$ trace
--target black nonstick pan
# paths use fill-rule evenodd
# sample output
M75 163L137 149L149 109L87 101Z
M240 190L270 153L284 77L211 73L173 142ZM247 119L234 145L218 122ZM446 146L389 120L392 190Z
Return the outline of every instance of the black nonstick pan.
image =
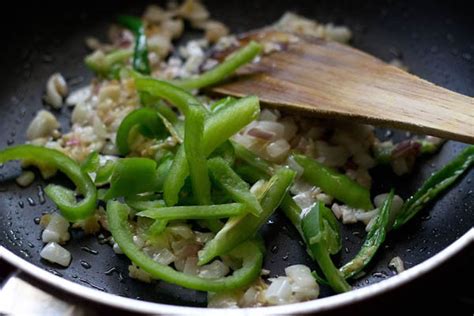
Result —
M474 97L474 21L462 3L450 1L439 4L429 1L255 1L204 1L213 17L226 23L234 33L264 26L275 21L286 11L290 10L321 21L347 25L354 31L352 45L387 61L393 58L401 59L414 74L447 88ZM140 14L148 3L137 1L101 1L53 2L48 1L32 5L20 2L11 2L2 30L3 44L0 53L0 67L3 77L0 87L0 148L23 143L27 126L37 111L43 108L42 97L47 78L54 72L61 72L67 79L71 89L85 85L92 76L82 61L87 52L83 39L89 34L105 38L107 27L119 13ZM96 237L85 236L80 230L72 230L72 240L65 246L72 254L73 262L66 270L40 259L39 253L43 245L38 220L42 213L51 211L55 205L42 197L41 188L46 184L40 180L24 190L16 186L15 179L20 173L20 165L11 163L0 168L0 254L7 260L28 270L40 279L77 295L135 311L189 313L196 309L183 310L175 306L203 307L206 303L206 294L185 289L162 282L147 284L128 278L129 259L114 253L109 245L101 244ZM474 239L474 217L473 170L450 190L402 229L389 234L384 247L379 251L363 277L353 282L355 292L324 299L332 294L329 288L321 287L321 298L315 303L302 303L268 311L277 312L313 311L340 306L354 300L363 300L416 278L418 274L431 271L434 267L456 253L466 251ZM282 274L286 266L299 263L315 267L301 245L299 235L287 220L277 212L263 229L267 250L264 266L273 276ZM446 143L438 154L420 160L411 175L397 178L386 167L372 170L374 181L373 194L387 192L392 185L404 199L418 187L429 174L455 156L465 145L451 141ZM364 235L364 226L355 226L343 231L345 248L336 259L337 266L347 261L358 251ZM414 268L397 277L387 264L394 256L401 256L407 268ZM68 128L71 109L64 106L58 114L64 130ZM393 138L399 139L409 136L403 131L395 131ZM51 273L31 268L25 261ZM380 136L385 138L386 130L377 130ZM137 299L134 303L121 297ZM358 290L375 283L379 283L375 286ZM104 293L116 295L113 299ZM65 181L60 176L56 181Z

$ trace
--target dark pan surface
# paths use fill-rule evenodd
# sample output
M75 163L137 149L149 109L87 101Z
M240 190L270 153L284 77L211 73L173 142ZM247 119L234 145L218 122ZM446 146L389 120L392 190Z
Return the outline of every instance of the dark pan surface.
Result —
M413 73L445 87L472 96L474 95L474 23L463 6L450 3L435 5L431 2L385 1L372 4L356 1L263 1L206 1L212 16L226 23L236 32L263 26L276 20L287 10L293 10L309 17L348 25L354 32L353 45L388 61L395 57L401 58ZM47 78L54 72L59 71L68 79L71 89L85 85L92 76L81 61L87 52L82 41L86 35L105 36L107 25L112 22L116 13L141 13L145 3L121 1L82 2L57 5L50 2L25 13L20 4L10 12L15 19L7 28L13 32L6 35L6 44L0 53L0 68L4 77L0 86L0 147L23 143L25 131L35 112L44 107L41 100ZM65 247L72 252L73 262L69 268L64 269L40 260L39 253L42 247L40 228L35 221L42 213L52 211L53 205L48 201L42 203L37 189L45 184L39 180L27 189L20 189L14 182L20 171L18 164L9 164L0 168L0 244L26 260L69 280L118 295L171 304L204 306L206 294L183 289L161 282L146 284L130 279L127 272L128 258L115 255L110 246L98 244L96 237L85 236L79 231L73 231L72 240ZM394 274L387 266L392 257L400 256L408 267L414 266L442 250L474 226L473 170L458 185L425 211L402 230L391 233L367 271L367 275L354 283L356 288L382 280ZM314 267L302 247L297 233L280 214L276 214L262 231L267 244L266 268L274 275L282 274L286 266L300 262ZM438 155L420 161L413 175L397 179L387 169L379 168L372 173L375 179L374 194L388 191L393 184L399 194L406 197L434 170L444 164L465 145L449 141ZM344 249L336 260L338 264L345 262L357 252L364 235L363 226L356 226L344 231ZM68 130L69 108L63 108L60 114L63 130ZM322 288L322 297L332 294L327 288ZM395 137L405 137L405 132L398 132ZM97 250L98 254L90 253L87 249Z

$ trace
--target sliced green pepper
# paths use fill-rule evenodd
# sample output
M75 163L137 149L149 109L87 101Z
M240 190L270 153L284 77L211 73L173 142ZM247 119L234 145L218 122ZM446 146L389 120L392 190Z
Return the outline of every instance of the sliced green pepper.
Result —
M336 267L332 261L330 255L339 251L341 242L340 239L338 223L331 211L324 206L324 204L317 202L312 209L303 215L301 222L301 226L307 245L311 252L313 257L318 263L332 289L339 293L351 290L351 286L346 281L343 275Z
M20 145L5 149L0 152L0 163L4 163L11 160L24 160L39 167L53 167L58 169L66 175L77 186L77 190L85 197L77 203L74 192L61 186L50 184L45 188L45 192L58 207L64 217L70 221L75 221L85 219L94 213L96 207L97 195L96 187L86 172L84 172L76 162L59 151L51 149L29 145Z
M231 55L228 59L212 69L194 78L178 80L173 81L174 84L188 90L197 89L213 85L225 79L237 70L241 66L253 60L262 50L262 45L253 41L251 42Z
M345 175L339 173L323 165L317 161L308 157L301 155L294 155L293 157L298 164L304 168L303 176L307 181L316 186L320 187L323 191L341 201L352 207L366 210L373 209L373 206L370 197L370 191Z
M199 265L205 264L209 262L217 256L225 254L233 249L242 242L254 237L262 226L267 221L270 216L279 205L292 182L296 173L288 168L280 168L268 182L266 186L266 190L260 198L260 202L263 212L257 217L250 213L235 217L230 218L213 239L206 244L202 251L199 252Z
M155 219L175 220L182 219L197 219L220 218L225 218L240 215L245 212L245 205L241 203L231 203L227 204L211 205L189 206L161 207L159 208L148 209L137 214L139 216Z
M110 188L107 192L104 197L106 200L117 197L126 197L135 195L140 193L153 192L157 191L157 183L156 162L153 160L145 158L137 158L125 158L118 160L113 171L110 182Z
M85 57L85 63L91 70L100 75L106 77L114 77L115 66L125 62L133 55L133 51L129 49L119 49L106 55L100 51L97 51Z
M244 287L252 282L260 275L263 259L263 255L260 249L254 242L248 241L238 246L230 255L242 260L242 267L238 270L234 271L230 276L214 279L207 279L179 272L170 267L158 263L142 251L133 241L133 235L130 229L128 219L129 210L127 206L115 201L109 201L107 205L107 216L110 230L115 241L130 260L154 278L195 290L217 292L231 290Z
M217 184L236 201L245 204L250 212L256 216L259 216L263 211L261 206L255 195L250 192L250 186L238 176L226 162L225 160L219 157L208 160L208 164L212 177Z
M207 205L211 204L211 185L208 170L206 156L203 150L202 143L206 114L203 108L197 106L193 106L188 109L188 113L185 120L185 135L184 142L185 154L187 159L193 191L194 197L199 204L203 205Z
M123 155L128 154L130 150L129 143L129 137L130 133L134 127L138 127L139 132L143 135L150 138L165 138L168 134L166 127L162 119L156 111L150 108L140 108L129 113L122 121L117 131L116 138L116 145L119 151Z

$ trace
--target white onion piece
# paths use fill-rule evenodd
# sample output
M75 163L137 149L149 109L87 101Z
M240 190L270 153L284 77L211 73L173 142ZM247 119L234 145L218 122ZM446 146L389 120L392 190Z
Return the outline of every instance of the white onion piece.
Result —
M68 231L69 226L69 222L64 218L60 215L56 213L51 215L48 225L45 228L42 234L42 241L45 243L53 242L58 243L64 243L70 239L70 235Z
M51 136L56 129L60 127L60 125L56 118L51 112L44 110L40 110L36 115L34 119L30 123L26 132L27 138L29 140L33 140L37 138L43 137L47 137Z
M197 265L197 261L198 261L197 257L188 257L185 262L183 270L183 273L191 275L198 275L199 271L199 267Z
M239 302L239 305L242 307L251 307L256 305L257 304L258 292L254 287L249 287L242 297Z
M317 286L316 280L314 278L311 273L311 270L307 266L300 264L296 264L298 265L293 265L286 268L285 267L285 271L286 275L295 283L299 285L298 286L306 288L312 288Z
M267 132L276 134L275 135L275 139L279 139L282 138L285 132L285 128L284 125L278 122L266 121L257 121L254 125L254 127Z
M200 267L199 272L199 276L203 278L210 279L214 279L223 277L229 273L229 267L219 260L215 260L211 263Z
M279 277L275 279L271 279L272 283L265 292L265 300L272 304L278 305L283 304L289 303L291 298L292 291L290 283L288 277Z
M399 274L405 270L404 263L402 259L398 256L397 256L393 258L392 258L389 263L388 265L390 268L394 268L396 270L397 274Z
M68 96L66 100L66 104L71 105L75 105L79 103L84 102L91 96L91 86L89 85L78 89L74 91Z
M311 191L307 191L298 194L293 197L293 199L298 206L302 209L306 209L311 207L315 202L315 200L312 195Z
M113 248L112 246L114 252L117 254L123 254L123 252L118 244L114 242L113 244Z
M284 139L279 139L271 143L266 147L266 151L268 155L271 159L278 160L280 160L287 156L288 156L290 148L291 148L289 143Z
M247 135L264 140L270 140L275 138L276 134L273 132L264 130L257 127L253 127L247 131Z
M63 99L61 98L67 94L68 90L66 82L63 76L59 73L54 73L56 74L51 75L47 82L46 89L46 95L44 96L44 100L55 108L60 108L62 104Z
M356 211L354 214L358 222L359 221L360 221L367 225L373 218L377 217L378 213L379 213L379 209L373 209L375 210L365 212L363 211Z
M278 112L274 110L267 109L263 109L260 113L259 120L262 121L269 121L276 122L280 116Z
M71 261L71 255L69 251L65 249L55 242L50 242L41 250L40 254L41 258L60 265L65 267L69 266L69 265Z
M208 307L211 308L238 308L238 301L237 296L234 292L228 291L223 291L225 292L218 293L208 292Z
M194 237L194 234L190 227L186 225L174 225L168 227L170 231L173 235L181 237L185 239L190 239Z
M296 177L299 178L301 177L304 171L304 168L296 162L293 156L291 156L287 159L287 163L288 167L296 172ZM296 190L292 188L295 187L296 183L289 189L292 190ZM299 182L305 183L306 187L310 185L302 181ZM292 191L291 191L292 193L297 194ZM296 182L298 182L297 180Z
M28 186L34 181L35 177L34 173L31 171L23 171L20 176L16 178L16 182L19 186L23 187L27 187Z
M162 248L155 252L155 253L153 256L153 260L159 263L164 265L168 265L175 261L176 257L174 255L170 250L166 248Z

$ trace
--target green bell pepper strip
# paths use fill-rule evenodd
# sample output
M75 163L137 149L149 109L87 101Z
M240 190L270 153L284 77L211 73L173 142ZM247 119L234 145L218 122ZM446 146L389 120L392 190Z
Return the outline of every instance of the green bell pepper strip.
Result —
M168 82L144 76L135 76L135 83L136 89L140 92L145 92L155 97L163 99L169 102L176 107L186 116L188 111L189 106L199 105L201 104L192 94L187 91L176 86Z
M96 172L100 165L100 159L99 154L95 151L94 151L90 153L82 163L81 165L81 169L85 172Z
M231 55L226 60L210 70L194 78L177 80L173 81L173 84L189 90L198 89L213 85L225 79L235 72L241 66L253 60L256 56L260 54L263 48L261 44L251 41L251 42Z
M224 159L225 162L230 165L233 165L235 161L235 151L231 141L227 140L222 144L215 149L209 156L209 158L219 157L220 158Z
M285 194L289 188L295 176L295 172L287 168L280 168L275 174L267 183L267 188L260 198L260 202L263 210L263 212L257 217L249 213L239 216L230 218L223 227L212 240L207 243L203 249L198 255L198 264L202 265L207 263L217 256L226 254L243 242L255 236L260 228L264 225L270 216L279 205Z
M207 118L205 123L201 145L207 158L215 149L229 139L233 135L239 131L245 126L257 118L260 109L258 97L253 96L242 98L233 104L215 113ZM189 174L189 168L184 148L180 147L175 157L175 159L164 184L164 198L168 206L173 206L179 201L179 193L185 182L186 178Z
M140 18L124 15L118 17L119 23L123 26L129 29L134 33L135 37L135 43L133 59L133 69L137 71L142 74L148 75L151 72L150 69L148 57L147 40L143 23Z
M179 206L155 208L149 209L138 213L137 216L146 217L154 219L174 220L183 219L197 219L220 218L224 218L242 215L246 210L246 206L241 203L230 203L228 204L210 205L188 206Z
M219 157L208 160L209 171L211 171L211 175L214 181L229 195L237 202L242 203L247 206L249 212L256 216L258 216L263 213L263 210L255 195L250 192L250 186L238 176L226 162L225 160Z
M451 185L474 164L474 146L472 145L465 148L460 154L441 169L431 175L417 191L417 192L406 201L401 210L394 223L393 228L398 229L416 215L425 205L433 200L446 189Z
M163 191L164 184L167 177L170 169L173 163L174 156L170 153L166 155L159 161L159 164L156 170L157 178L157 185L156 189L159 193Z
M106 200L118 197L126 197L135 195L140 193L155 192L157 187L156 161L146 158L133 158L123 158L117 161L110 180L110 188L107 192L104 197Z
M206 114L203 108L197 106L193 106L188 109L188 113L185 120L185 128L184 147L189 169L193 192L194 197L199 204L203 205L207 205L211 204L211 186L205 153L203 152L202 141Z
M164 232L168 224L168 221L166 220L155 220L153 224L149 227L147 231L147 235L151 237L159 235Z
M113 66L123 63L127 60L133 55L133 51L129 49L120 49L105 55L101 52L95 52L87 56L84 61L88 68L98 74L102 76L108 77L113 76L113 72L117 69Z
M229 96L225 98L223 98L211 104L210 107L211 112L217 112L222 109L230 105L235 102L236 102L237 99L233 97Z
M115 241L127 257L134 263L154 278L158 279L187 288L203 291L219 292L241 288L251 283L260 275L263 259L263 254L257 245L251 241L246 242L238 246L230 255L242 260L242 268L233 272L230 276L214 279L207 279L179 272L170 267L158 263L142 251L135 244L133 240L133 234L130 230L128 219L129 209L127 206L116 201L109 201L107 205L107 215L110 231Z
M338 173L338 172L323 165L317 161L308 157L301 155L293 155L295 161L304 169L303 178L314 185L320 187L323 191L350 206L356 208L366 210L374 209L370 197L370 191L345 175Z
M77 202L75 199L74 192L61 186L49 184L45 189L45 192L48 196L58 207L65 218L70 221L76 221L85 219L94 213L96 208L97 196L97 189L87 173L83 171L75 161L62 153L56 150L30 145L20 145L5 149L0 152L0 163L5 163L11 160L24 160L39 167L45 166L49 167L53 166L62 172L76 185L77 189L84 197L81 201Z
M318 202L311 208L311 210L303 215L301 222L301 227L307 244L312 254L313 258L317 261L329 284L334 291L338 293L345 292L351 290L351 286L346 281L343 275L336 267L332 261L330 255L336 250L332 245L338 244L340 242L332 240L339 238L338 227L337 228L333 226L332 222L337 221L331 211L325 207L322 203Z
M145 136L151 138L164 138L168 133L165 125L156 110L149 108L140 108L129 113L122 121L117 131L116 138L116 145L121 155L125 155L130 152L129 141L130 132L131 132L133 128L138 127L140 133Z
M236 157L244 162L260 171L259 173L264 173L269 176L273 174L274 169L271 163L265 160L246 148L242 145L236 142L232 142L235 152Z
M101 186L106 184L110 182L110 179L114 170L115 166L117 162L109 160L102 166L97 169L96 174L95 180L94 182L96 186Z
M155 193L150 195L142 196L138 196L129 197L125 198L125 203L130 207L135 210L144 211L144 210L160 208L166 206L165 202L162 199L161 201ZM163 220L156 220L150 226L147 231L147 235L152 236L156 236L162 233L165 229L169 221Z
M360 250L354 258L339 269L346 279L354 276L364 269L368 264L384 241L389 227L389 219L394 193L393 188L385 200L382 206L375 222L368 233Z

